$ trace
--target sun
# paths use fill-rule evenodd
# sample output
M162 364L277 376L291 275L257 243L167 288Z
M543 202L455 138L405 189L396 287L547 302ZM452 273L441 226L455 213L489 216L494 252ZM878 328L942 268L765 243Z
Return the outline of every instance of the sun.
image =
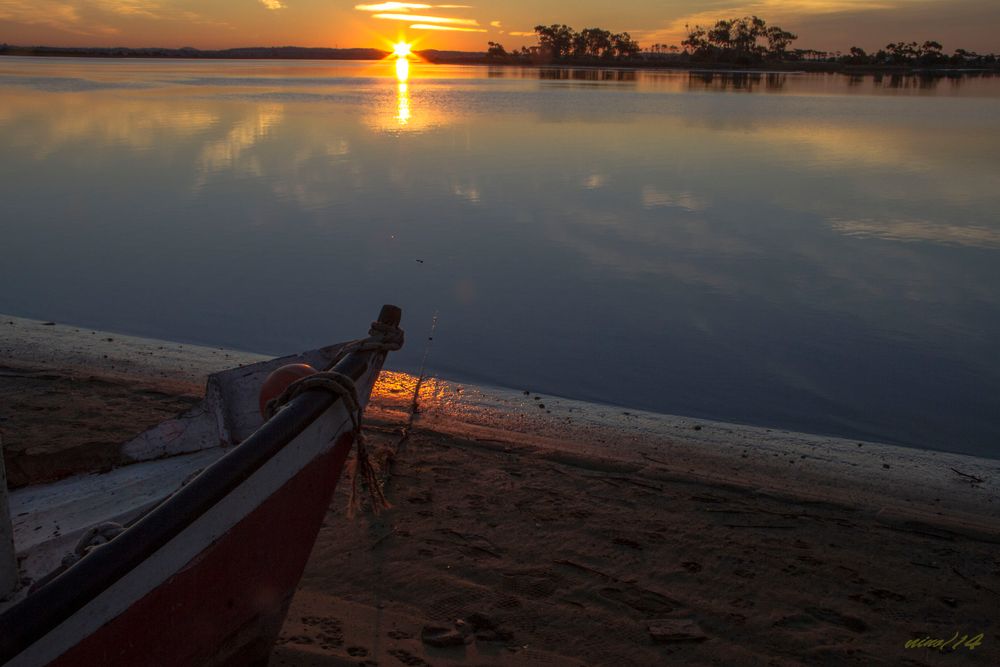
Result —
M393 45L393 55L399 59L406 58L412 54L411 48L411 44L404 42L400 41Z

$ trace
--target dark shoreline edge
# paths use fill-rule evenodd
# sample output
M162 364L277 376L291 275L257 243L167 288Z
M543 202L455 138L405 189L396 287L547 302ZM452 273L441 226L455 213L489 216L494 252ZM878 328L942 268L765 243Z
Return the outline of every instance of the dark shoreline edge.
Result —
M821 61L798 61L755 63L749 64L656 59L619 61L603 61L592 59L576 59L546 62L517 58L496 58L477 52L423 50L416 53L427 62L437 64L501 66L505 67L618 70L657 70L691 72L749 73L836 73L848 75L944 76L987 75L1000 74L1000 65L989 67L945 67L902 65L858 65ZM378 61L390 56L388 52L373 48L250 47L215 50L202 50L186 47L178 49L162 48L18 46L0 43L0 56L41 57L66 57L122 59L260 60L341 60Z

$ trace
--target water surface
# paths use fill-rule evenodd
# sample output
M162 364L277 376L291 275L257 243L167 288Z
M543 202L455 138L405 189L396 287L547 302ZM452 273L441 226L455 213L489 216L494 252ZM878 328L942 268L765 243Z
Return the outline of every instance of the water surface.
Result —
M852 78L832 75L744 75L414 65L402 84L392 63L44 59L4 58L0 60L0 312L165 338L276 353L358 336L384 301L403 306L410 344L392 360L395 368L416 369L437 315L429 366L445 377L668 412L1000 457L1000 78Z

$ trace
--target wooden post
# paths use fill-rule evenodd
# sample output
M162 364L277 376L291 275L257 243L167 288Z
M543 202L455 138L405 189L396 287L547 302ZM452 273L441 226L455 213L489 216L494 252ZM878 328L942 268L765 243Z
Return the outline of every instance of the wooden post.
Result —
M2 440L0 440L0 599L7 597L16 587L18 580L18 572L13 541L13 530L9 507L5 469L3 459L3 451Z

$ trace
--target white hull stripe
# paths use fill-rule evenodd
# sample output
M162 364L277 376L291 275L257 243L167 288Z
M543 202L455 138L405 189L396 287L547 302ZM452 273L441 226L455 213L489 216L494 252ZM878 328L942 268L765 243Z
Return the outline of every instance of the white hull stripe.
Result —
M314 422L266 463L226 496L148 558L7 664L11 667L38 667L54 660L105 624L118 616L167 580L269 498L314 459L332 447L338 435L352 428L351 419L340 401Z

